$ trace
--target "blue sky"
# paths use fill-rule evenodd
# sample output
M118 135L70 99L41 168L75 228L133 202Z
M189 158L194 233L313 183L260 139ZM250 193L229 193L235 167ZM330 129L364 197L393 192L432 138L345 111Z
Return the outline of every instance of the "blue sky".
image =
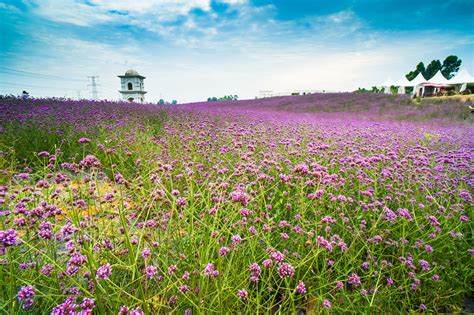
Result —
M148 101L177 99L182 102L203 100L210 96L237 94L242 98L254 98L262 89L284 94L296 90L323 90L342 91L383 83L387 78L398 79L413 68L420 61L427 63L434 59L442 59L451 54L459 55L468 71L474 73L474 4L472 0L421 1L291 0L140 0L28 0L20 1L0 0L0 93L19 93L23 88L38 96L89 97L86 76L99 75L100 97L118 99L119 75L132 67L147 77L145 83Z

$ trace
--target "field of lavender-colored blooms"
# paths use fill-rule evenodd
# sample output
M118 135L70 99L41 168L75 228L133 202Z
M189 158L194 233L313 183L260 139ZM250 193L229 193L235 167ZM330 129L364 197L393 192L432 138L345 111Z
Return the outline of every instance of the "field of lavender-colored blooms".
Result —
M452 102L414 104L408 97L344 93L282 97L243 101L199 103L169 106L49 99L0 99L0 311L12 314L150 314L171 312L181 314L239 313L361 313L462 312L464 297L472 295L473 251L474 120L464 104Z

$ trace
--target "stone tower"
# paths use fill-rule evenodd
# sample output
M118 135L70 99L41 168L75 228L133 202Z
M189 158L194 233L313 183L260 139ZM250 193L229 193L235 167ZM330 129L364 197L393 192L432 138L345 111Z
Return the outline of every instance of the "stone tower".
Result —
M144 89L144 84L143 82L146 77L139 75L137 71L131 69L126 71L124 75L117 76L121 79L121 90L119 91L121 94L123 99L132 102L139 102L144 103L144 96L146 92Z

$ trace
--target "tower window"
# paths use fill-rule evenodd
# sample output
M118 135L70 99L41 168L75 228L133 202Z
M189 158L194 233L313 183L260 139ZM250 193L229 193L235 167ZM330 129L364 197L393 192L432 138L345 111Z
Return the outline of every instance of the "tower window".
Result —
M131 82L129 82L127 86L128 86L128 90L133 90L133 86Z

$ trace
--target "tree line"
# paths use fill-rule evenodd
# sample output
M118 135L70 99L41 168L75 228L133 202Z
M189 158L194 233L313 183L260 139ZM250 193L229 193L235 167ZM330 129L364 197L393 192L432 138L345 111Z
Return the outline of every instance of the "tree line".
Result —
M226 101L233 101L238 100L238 95L225 95L227 96L219 97L210 97L206 100L209 102Z
M159 105L167 105L171 104L172 105L176 105L178 103L177 100L173 100L170 102L163 100L165 99L160 99L158 102Z
M423 62L419 62L415 69L406 74L406 78L410 81L414 79L420 72L426 80L430 80L439 70L442 74L448 80L452 78L458 71L462 62L463 61L454 55L449 55L441 64L440 60L432 60L426 67Z

